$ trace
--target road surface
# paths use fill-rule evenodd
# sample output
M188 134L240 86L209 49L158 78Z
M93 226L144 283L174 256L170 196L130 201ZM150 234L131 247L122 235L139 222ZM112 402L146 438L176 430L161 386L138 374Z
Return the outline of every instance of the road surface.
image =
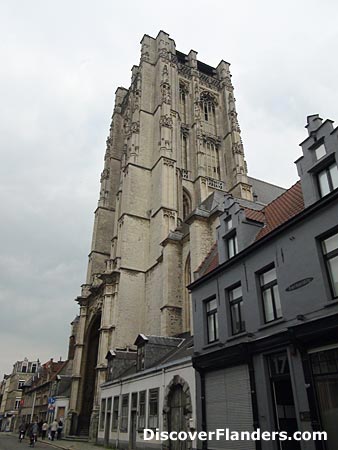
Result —
M30 439L26 438L20 443L18 442L18 438L14 435L10 435L4 432L0 432L0 450L27 450L31 448L29 445L29 440ZM44 450L42 449L49 450L54 450L52 449L54 448L49 445L44 444L41 440L37 440L39 441L36 443L34 448Z

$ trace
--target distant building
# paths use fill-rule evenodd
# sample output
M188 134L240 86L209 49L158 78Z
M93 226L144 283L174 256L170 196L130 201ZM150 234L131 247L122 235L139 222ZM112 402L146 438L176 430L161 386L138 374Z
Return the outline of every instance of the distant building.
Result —
M258 442L251 441L233 442L224 440L208 442L207 449L278 450L336 450L338 446L338 163L338 128L334 128L330 120L323 121L315 115L308 117L307 127L309 135L302 145L303 156L296 161L300 181L259 211L243 206L230 195L225 195L224 212L220 219L217 243L199 269L199 277L191 285L193 303L195 336L193 364L200 376L201 387L197 394L199 429L211 431L226 426L235 431L252 431L257 428L268 431L285 430L291 435L294 431L327 431L328 442L301 441L269 442L262 440Z
M1 385L2 396L0 409L1 431L14 431L16 421L22 402L22 392L23 386L32 375L32 374L36 373L40 365L39 360L35 361L30 361L26 358L22 361L17 361L13 366L13 372L9 375L5 375L4 379Z
M34 420L51 422L55 418L65 420L68 409L71 382L72 364L72 360L62 361L62 360L55 362L51 359L40 366L39 370L23 385L23 395L19 418L20 422L29 423Z
M145 428L154 429L158 428L162 431L183 431L194 430L196 426L196 395L195 372L192 366L191 359L193 348L193 342L192 337L168 337L145 335L139 335L135 342L138 350L117 350L108 352L108 381L101 386L100 417L98 435L98 442L114 448L125 449L145 449L154 448L165 449L169 448L169 442L160 443L154 439L145 441L142 436ZM186 442L186 449L196 448L196 442Z

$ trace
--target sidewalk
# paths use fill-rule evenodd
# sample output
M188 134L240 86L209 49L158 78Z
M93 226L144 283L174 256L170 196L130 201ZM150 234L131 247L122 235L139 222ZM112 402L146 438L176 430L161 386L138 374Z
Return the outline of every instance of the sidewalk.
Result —
M48 445L52 448L58 448L64 450L96 450L103 449L103 447L91 443L79 441L70 441L64 440L60 439L62 440L53 440L55 441L44 440L43 443Z

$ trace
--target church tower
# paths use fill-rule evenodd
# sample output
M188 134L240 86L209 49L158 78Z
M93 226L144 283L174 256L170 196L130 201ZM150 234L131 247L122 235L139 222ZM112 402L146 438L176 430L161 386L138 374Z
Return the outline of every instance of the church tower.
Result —
M132 347L137 333L171 336L191 331L189 294L186 288L198 267L207 255L216 240L215 230L224 193L229 192L238 198L252 200L252 188L248 181L231 77L228 62L222 61L214 68L197 60L197 53L192 50L186 55L176 50L175 42L162 30L155 39L145 34L141 42L141 56L139 65L133 67L130 89L117 88L114 109L101 177L100 199L95 214L92 246L89 258L87 279L77 300L81 308L75 346L74 369L70 405L71 433L81 432L96 434L99 385L105 381L107 352L111 349Z

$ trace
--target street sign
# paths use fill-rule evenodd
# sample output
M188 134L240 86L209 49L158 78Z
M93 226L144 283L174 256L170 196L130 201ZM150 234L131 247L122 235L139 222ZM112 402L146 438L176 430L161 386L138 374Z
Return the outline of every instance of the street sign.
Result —
M55 397L49 397L48 399L48 403L49 405L53 405L54 404L56 400L55 401Z

